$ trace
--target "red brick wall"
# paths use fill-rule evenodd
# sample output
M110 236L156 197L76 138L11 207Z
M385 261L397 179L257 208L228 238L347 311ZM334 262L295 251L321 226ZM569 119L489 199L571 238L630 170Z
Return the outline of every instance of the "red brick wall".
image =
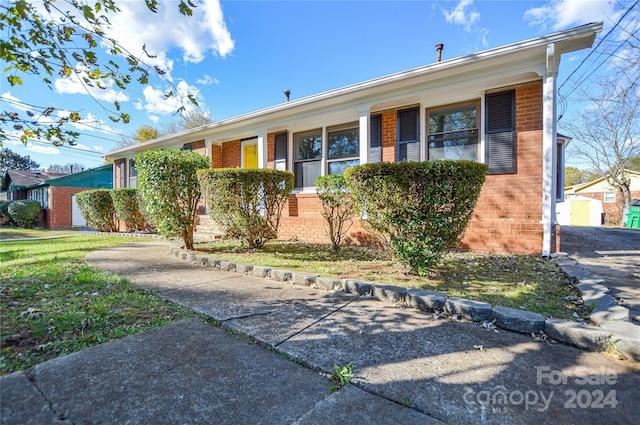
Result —
M222 167L227 168L236 168L240 167L240 148L241 144L240 139L236 141L228 142L222 144Z
M50 228L67 228L72 226L72 195L85 190L92 190L87 188L73 187L49 187L49 207L46 211L45 216L45 227Z
M598 200L602 202L603 211L605 214L605 224L610 225L621 225L623 208L622 205L623 201L621 192L615 190L616 196L615 202L604 202L604 196L605 192L600 192L584 193L580 192L575 195L579 196L583 196ZM640 198L640 191L631 191L631 199L635 199Z
M122 159L118 160L114 160L114 177L115 181L114 188L118 188L120 187L121 175L121 168L120 164L121 164L126 161L124 160L126 159ZM122 168L125 170L126 166Z
M273 169L275 167L274 163L275 159L275 137L276 133L268 133L267 136L267 168Z
M206 151L205 140L200 140L202 141L198 141L190 143L193 152L194 152L198 153L202 155L206 155Z
M222 166L222 147L218 145L212 145L211 148L211 162L212 168L221 168Z
M517 174L488 175L470 223L461 244L465 248L480 252L512 252L530 254L541 254L543 236L542 211L542 82L535 82L516 86L516 130L517 134L516 149Z

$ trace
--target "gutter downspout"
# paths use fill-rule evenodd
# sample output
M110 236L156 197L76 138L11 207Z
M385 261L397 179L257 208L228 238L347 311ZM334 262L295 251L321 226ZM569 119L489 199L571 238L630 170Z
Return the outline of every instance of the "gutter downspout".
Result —
M556 175L555 168L557 163L556 158L557 129L556 116L556 94L557 76L559 65L559 56L556 55L554 42L546 46L546 74L543 83L543 134L542 195L542 214L543 234L542 257L550 257L552 248L552 238L556 220L555 215L555 197Z

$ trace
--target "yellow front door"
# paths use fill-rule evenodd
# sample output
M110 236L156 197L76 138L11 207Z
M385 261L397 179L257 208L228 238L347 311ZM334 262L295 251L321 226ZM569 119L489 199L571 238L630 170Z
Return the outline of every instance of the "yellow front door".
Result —
M243 146L243 161L242 168L258 168L258 155L257 144L247 144Z

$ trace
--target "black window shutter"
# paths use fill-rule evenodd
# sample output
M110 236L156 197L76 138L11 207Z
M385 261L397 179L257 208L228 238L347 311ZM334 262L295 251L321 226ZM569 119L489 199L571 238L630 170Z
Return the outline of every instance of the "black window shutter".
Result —
M275 136L274 153L274 160L286 160L287 156L287 133L280 133Z
M381 162L382 158L381 142L382 122L382 115L372 115L370 118L370 137L369 158L369 162Z
M398 143L407 142L418 141L418 121L419 111L417 107L398 111Z
M489 167L489 174L504 174L516 172L516 143L515 120L515 91L511 90L502 92L487 94L485 103L487 112L486 117L486 132L487 136L486 141L486 162Z

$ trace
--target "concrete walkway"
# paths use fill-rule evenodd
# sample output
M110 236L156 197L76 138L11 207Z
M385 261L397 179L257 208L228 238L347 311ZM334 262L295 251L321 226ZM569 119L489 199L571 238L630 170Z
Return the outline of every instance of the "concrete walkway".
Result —
M14 373L0 380L2 395L1 423L107 423L326 424L396 424L636 424L640 416L640 364L612 359L604 354L587 352L568 346L533 340L531 336L485 329L477 324L439 319L423 312L339 292L335 293L195 266L168 255L167 243L145 243L104 249L90 254L86 261L100 268L128 276L136 284L170 300L212 317L234 334L195 318L101 345L39 365L26 372ZM325 374L352 362L354 369L353 384L331 395Z

